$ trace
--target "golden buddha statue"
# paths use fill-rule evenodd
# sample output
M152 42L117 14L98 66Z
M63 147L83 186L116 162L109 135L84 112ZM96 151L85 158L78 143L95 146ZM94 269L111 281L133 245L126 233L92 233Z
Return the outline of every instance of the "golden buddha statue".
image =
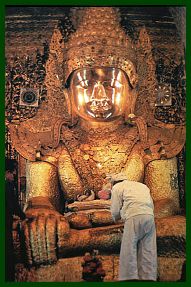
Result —
M48 94L48 101L40 106L37 115L30 119L17 125L10 124L9 128L15 149L27 160L27 181L28 199L26 213L30 219L24 223L28 259L31 264L44 264L56 261L60 257L90 248L108 249L119 245L122 224L113 224L109 211L110 201L98 198L98 194L105 183L105 175L123 171L129 179L146 183L150 189L156 208L156 219L175 215L179 209L179 198L177 176L177 165L176 156L181 150L185 141L184 125L165 124L154 119L154 104L156 80L155 71L155 64L152 57L150 39L145 29L141 30L138 42L133 44L119 24L118 16L114 8L108 7L87 8L77 30L70 37L68 42L64 43L62 35L59 29L55 29L50 46L50 52L46 67L46 77L45 82ZM64 202L68 202L70 207L74 207L74 213L63 213ZM87 201L78 202L78 198L88 192L93 196Z

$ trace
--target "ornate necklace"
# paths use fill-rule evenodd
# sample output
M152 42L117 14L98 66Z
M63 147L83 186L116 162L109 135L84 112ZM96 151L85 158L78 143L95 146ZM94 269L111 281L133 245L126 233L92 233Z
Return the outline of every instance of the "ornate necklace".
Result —
M102 187L106 173L119 172L123 168L134 145L139 139L138 134L137 128L130 128L130 130L127 126L123 125L119 127L114 132L109 129L90 129L90 131L86 132L81 128L77 126L71 129L65 126L62 130L61 137L63 142L71 156L73 162L75 167L79 174L85 188L94 190L95 192L99 191Z

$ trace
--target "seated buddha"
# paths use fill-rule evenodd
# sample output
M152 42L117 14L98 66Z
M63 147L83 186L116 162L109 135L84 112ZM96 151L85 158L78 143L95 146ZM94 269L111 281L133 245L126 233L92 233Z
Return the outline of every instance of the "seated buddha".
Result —
M111 8L87 8L79 28L70 37L65 44L60 32L55 30L50 47L50 53L46 68L46 81L49 99L39 110L35 117L24 122L19 126L9 125L13 144L19 153L27 159L27 188L28 192L26 214L29 218L23 225L25 234L28 259L30 264L48 264L55 262L58 258L86 251L92 248L109 251L120 245L121 234L123 222L115 223L111 219L109 197L105 198L99 195L106 183L106 174L124 172L130 180L144 182L150 189L155 205L155 218L162 218L172 217L178 213L180 207L177 177L177 163L176 156L181 150L184 144L184 127L159 122L154 117L154 106L147 106L153 96L156 79L149 38L145 31L141 34L136 50L131 40L120 26L115 10ZM141 96L147 99L145 107L141 107L137 102ZM138 59L137 50L145 56L144 61L138 63L142 58ZM147 67L145 77L140 72L142 66ZM65 107L64 114L60 112L62 103ZM26 136L22 138L24 132ZM27 141L30 137L31 142Z

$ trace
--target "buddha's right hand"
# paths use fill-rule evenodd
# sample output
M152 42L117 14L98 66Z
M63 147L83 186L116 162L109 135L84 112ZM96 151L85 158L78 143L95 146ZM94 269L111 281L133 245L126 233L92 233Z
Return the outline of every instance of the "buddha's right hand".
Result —
M67 233L69 232L69 227L68 223L64 217L58 212L54 209L52 205L48 205L45 200L44 205L34 204L28 207L25 213L27 218L22 224L24 234L27 262L30 265L47 265L57 261L57 247L58 249L57 243L59 235L60 230L61 230Z

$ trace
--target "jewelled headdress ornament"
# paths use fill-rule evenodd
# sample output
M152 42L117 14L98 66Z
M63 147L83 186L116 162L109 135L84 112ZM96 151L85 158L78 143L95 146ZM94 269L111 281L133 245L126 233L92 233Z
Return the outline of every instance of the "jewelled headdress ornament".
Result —
M76 32L72 34L65 46L65 58L64 63L65 77L65 81L72 72L77 69L87 67L112 67L121 68L128 76L131 86L134 88L137 82L137 75L135 67L135 53L133 45L122 28L119 23L116 9L109 7L93 7L85 9L84 16Z

